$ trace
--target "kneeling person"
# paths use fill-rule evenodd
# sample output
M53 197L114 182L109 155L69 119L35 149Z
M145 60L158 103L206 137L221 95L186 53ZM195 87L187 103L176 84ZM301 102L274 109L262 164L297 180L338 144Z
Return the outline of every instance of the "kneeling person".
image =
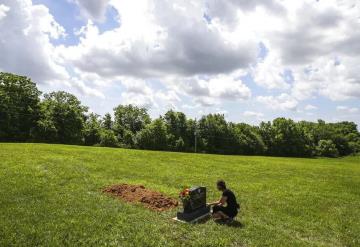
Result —
M226 186L225 182L223 180L219 180L218 182L217 180L217 190L222 191L222 195L219 201L207 204L213 206L213 213L212 215L214 219L232 220L238 213L238 208L239 210L240 206L237 202L236 198L234 194L231 190L227 189Z

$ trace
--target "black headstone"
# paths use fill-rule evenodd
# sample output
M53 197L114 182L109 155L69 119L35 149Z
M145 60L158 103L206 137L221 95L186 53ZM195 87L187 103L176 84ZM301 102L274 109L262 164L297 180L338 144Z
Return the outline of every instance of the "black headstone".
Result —
M191 221L202 216L203 215L207 214L210 212L210 208L206 204L206 187L194 187L190 189L189 194L190 199L183 205L183 212L178 212L177 214L177 218L181 220L190 221Z
M206 188L204 187L194 187L196 188L191 188L189 192L190 198L189 203L189 207L185 209L184 210L184 211L188 211L188 213L195 211L198 209L206 206Z

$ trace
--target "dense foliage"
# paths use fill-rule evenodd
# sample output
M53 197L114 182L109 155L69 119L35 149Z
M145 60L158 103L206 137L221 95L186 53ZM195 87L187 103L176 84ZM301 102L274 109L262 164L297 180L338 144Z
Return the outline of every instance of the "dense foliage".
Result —
M130 105L120 105L114 108L114 120L109 112L102 119L98 114L88 113L88 108L82 104L74 95L61 91L47 94L40 100L41 93L33 82L28 78L7 73L0 73L0 141L33 141L55 143L93 145L159 150L214 153L306 157L318 156L337 157L360 152L360 134L355 123L351 122L326 123L322 120L315 122L300 121L296 122L290 119L278 118L270 122L263 122L258 126L253 126L243 123L227 122L223 114L209 114L198 120L188 119L184 113L171 110L156 119L152 120L146 109Z
M36 84L29 79L25 77L0 72L0 140L16 141L14 140L23 141L28 140L36 125L36 121L39 119L40 107L39 103L40 103L39 97L42 93L36 88Z

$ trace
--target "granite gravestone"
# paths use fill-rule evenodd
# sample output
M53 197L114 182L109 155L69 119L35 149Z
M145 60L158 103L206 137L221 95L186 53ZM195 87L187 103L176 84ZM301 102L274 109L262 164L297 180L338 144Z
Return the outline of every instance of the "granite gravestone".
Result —
M206 205L206 187L195 187L190 189L189 194L189 199L188 201L183 203L183 211L177 213L177 218L180 220L187 221L189 222L201 217L202 216L209 214L210 210L210 207Z

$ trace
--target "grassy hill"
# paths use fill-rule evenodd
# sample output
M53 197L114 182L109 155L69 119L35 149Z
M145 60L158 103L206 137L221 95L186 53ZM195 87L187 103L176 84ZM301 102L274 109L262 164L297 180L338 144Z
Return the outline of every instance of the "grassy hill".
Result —
M306 159L205 155L73 146L34 144L0 144L0 246L72 246L76 245L91 246L280 246L360 246L360 157L349 157L341 159ZM183 185L204 185L208 187L208 200L216 200L219 196L214 184L218 178L224 178L240 200L242 207L238 220L242 223L242 227L231 227L217 224L212 221L203 224L191 225L172 222L171 217L175 216L176 210L159 213L151 211L139 205L129 204L102 194L101 189L109 185L120 183L142 184L151 189L159 191L176 198Z

